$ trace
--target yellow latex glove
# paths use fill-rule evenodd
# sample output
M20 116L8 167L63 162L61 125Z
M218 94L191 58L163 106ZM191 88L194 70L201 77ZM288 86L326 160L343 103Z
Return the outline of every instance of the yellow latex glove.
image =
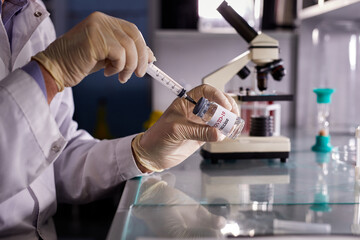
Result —
M155 61L153 53L147 46L142 35L134 24L99 12L94 12L68 32L56 40L43 51L36 54L33 58L44 66L44 67L53 77L58 87L58 91L62 91L66 87L72 87L79 83L83 78L91 73L99 70L105 68L104 75L108 76L119 73L118 77L121 83L125 83L131 76L133 72L139 77L144 76L149 62Z
M176 176L167 176L170 174L167 174L160 177L160 179L152 178L147 179L140 187L138 201L136 205L132 207L132 214L145 222L151 231L159 237L178 238L210 237L219 239L223 237L220 230L225 226L226 220L224 217L212 214L205 207L201 205L189 196L172 186L171 182L167 182L168 178L173 178Z
M192 154L201 146L206 142L221 141L226 137L217 129L208 126L197 116L192 113L194 105L188 101L182 98L177 98L169 107L155 124L144 133L137 135L132 142L132 146L135 159L142 170L141 166L146 168L145 172L159 172L163 170L179 164ZM188 92L188 95L196 101L203 97L215 102L238 115L239 111L236 102L229 96L223 93L219 90L209 85L201 85Z

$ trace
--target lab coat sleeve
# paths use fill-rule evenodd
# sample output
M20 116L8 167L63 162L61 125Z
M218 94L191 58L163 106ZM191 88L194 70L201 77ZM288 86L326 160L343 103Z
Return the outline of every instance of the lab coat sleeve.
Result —
M91 145L90 140L84 140L84 132L78 132L76 137L70 141L67 147L55 164L55 173L57 196L58 202L75 203L86 203L102 197L106 195L115 187L121 183L133 177L141 175L141 173L136 166L131 153L131 141L134 136L113 140L103 140Z
M72 119L74 108L71 89L67 89L64 93L58 94L53 101L61 103L55 110L48 106L46 99L35 80L24 71L19 69L11 73L4 79L0 81L0 174L1 178L0 185L0 204L30 186L31 183L49 167L54 167L57 195L58 201L73 202L87 202L102 196L125 180L142 174L133 160L131 149L131 141L134 136L113 140L98 141L92 138L87 132L77 129L77 124Z
M44 96L36 82L26 73L21 70L16 70L0 81L0 107L1 111L0 118L0 174L1 178L0 185L0 204L22 190L28 187L49 165L53 163L66 145L66 141L61 134L57 125L49 110L49 107Z
M56 120L62 133L68 141L67 146L54 164L57 198L58 202L77 203L85 203L102 197L121 183L128 179L141 175L141 171L137 167L132 155L131 142L134 136L130 136L123 138L112 140L96 140L85 131L77 129L77 123L72 120L74 108L71 89L67 87L62 96L61 103L56 112Z

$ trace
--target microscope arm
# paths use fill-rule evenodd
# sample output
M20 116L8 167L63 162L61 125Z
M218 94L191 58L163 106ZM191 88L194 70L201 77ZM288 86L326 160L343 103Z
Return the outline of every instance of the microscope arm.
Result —
M211 85L216 88L222 91L226 90L225 89L225 84L233 78L239 71L241 69L250 61L251 61L251 55L250 51L247 51L235 58L225 65L212 73L208 75L203 78L203 83Z

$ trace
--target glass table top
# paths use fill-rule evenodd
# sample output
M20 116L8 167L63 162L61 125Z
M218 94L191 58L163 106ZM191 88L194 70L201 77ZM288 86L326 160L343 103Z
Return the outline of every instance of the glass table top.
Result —
M233 205L233 204L221 206L217 205L202 205L196 204L194 205L134 206L129 213L127 220L127 227L119 239L138 239L142 237L151 238L161 237L162 238L184 238L188 239L199 238L208 238L217 239L238 237L271 236L278 235L285 236L296 235L300 236L313 235L337 235L342 237L354 235L358 240L359 229L359 225L353 222L354 210L354 206L344 205L328 205L328 211L322 212L313 210L310 205L275 205L269 208L253 210L251 205Z
M227 160L214 164L208 160L204 160L198 152L176 167L166 171L137 179L136 188L133 201L126 214L125 227L118 239L137 239L142 237L187 238L220 238L244 236L249 236L305 234L326 235L332 234L345 236L350 235L360 235L360 185L355 179L354 165L338 149L342 149L352 141L349 136L337 136L332 138L332 144L339 147L330 153L315 153L310 150L314 141L313 137L298 133L291 138L292 149L288 161L282 164L278 159L247 160Z
M204 160L198 152L193 155L180 165L163 173L152 175L141 179L141 185L138 190L138 197L133 205L165 205L169 203L161 196L140 202L141 196L153 191L154 186L150 183L154 179L162 180L172 187L185 194L196 202L202 204L248 204L252 203L289 204L346 204L357 203L354 165L338 160L336 153L315 153L310 150L312 142L303 137L292 141L293 149L287 162L282 164L278 159L236 160L228 160L213 164L208 160ZM336 143L342 145L349 137L338 137ZM186 205L186 202L176 202L177 205Z

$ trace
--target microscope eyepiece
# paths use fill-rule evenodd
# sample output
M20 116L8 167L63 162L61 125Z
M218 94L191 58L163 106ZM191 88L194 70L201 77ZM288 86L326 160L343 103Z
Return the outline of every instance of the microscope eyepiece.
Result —
M217 9L217 10L232 27L249 43L259 34L234 10L231 6L230 7L226 1L223 1Z

